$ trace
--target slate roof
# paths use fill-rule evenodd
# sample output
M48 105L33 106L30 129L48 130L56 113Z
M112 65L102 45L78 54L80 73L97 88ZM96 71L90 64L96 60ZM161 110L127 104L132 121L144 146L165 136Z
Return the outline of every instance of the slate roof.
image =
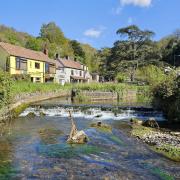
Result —
M55 60L50 59L49 57L42 52L38 51L30 50L31 49L26 49L26 48L14 45L8 43L0 42L0 46L10 55L11 55L24 58L31 59L35 60L42 61L55 64Z

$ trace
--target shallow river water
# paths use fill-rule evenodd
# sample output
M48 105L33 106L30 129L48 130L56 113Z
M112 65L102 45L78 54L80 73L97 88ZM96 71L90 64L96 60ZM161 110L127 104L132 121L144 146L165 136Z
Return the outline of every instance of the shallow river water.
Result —
M60 179L83 179L87 180L102 179L131 179L136 180L144 179L148 180L169 179L180 179L180 164L172 161L154 152L146 145L130 136L129 118L134 117L138 117L144 119L151 117L155 117L159 121L164 120L162 113L151 109L131 108L118 108L114 106L107 105L97 105L85 106L73 105L65 100L61 99L54 99L35 104L28 108L16 119L10 122L1 134L0 141L0 180L7 179L27 180L49 179L53 180ZM67 137L71 128L71 124L68 118L68 112L69 108L73 112L72 114L76 123L78 130L84 130L90 139L86 145L71 145L66 143ZM90 123L98 121L102 121L111 125L113 128L112 132L98 130L90 127ZM26 116L32 111L37 116Z

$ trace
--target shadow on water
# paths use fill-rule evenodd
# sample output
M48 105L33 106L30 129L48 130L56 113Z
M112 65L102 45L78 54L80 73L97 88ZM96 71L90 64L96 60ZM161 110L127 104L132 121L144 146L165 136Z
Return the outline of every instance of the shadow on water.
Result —
M156 179L175 179L180 178L180 164L169 160L151 151L148 146L136 140L128 135L130 129L129 120L132 117L140 117L146 119L152 116L162 121L164 119L162 113L151 109L144 110L140 109L123 109L117 107L97 106L86 107L72 106L71 105L63 107L61 102L54 103L54 100L51 100L33 105L25 110L15 121L11 122L3 132L0 138L0 179L87 179ZM83 129L89 138L88 143L83 145L71 145L66 143L67 137L71 127L67 111L68 109L72 109L74 118L77 125L78 129ZM113 126L112 132L90 127L90 123L102 121ZM36 116L26 116L30 113L34 113Z

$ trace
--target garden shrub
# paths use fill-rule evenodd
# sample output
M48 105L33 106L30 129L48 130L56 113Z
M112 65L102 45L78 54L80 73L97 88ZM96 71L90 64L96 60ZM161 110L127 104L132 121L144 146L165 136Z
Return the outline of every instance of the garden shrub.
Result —
M8 73L4 72L1 69L0 72L0 109L3 105L7 105L9 103L11 96L11 91L12 79Z
M123 73L118 73L116 77L116 79L118 83L122 83L125 82L125 81L127 78L125 74Z
M175 78L174 79L173 76L169 77L163 82L156 86L153 90L154 99L153 103L156 107L161 108L164 112L168 119L168 120L173 122L176 121L180 122L180 77Z
M163 70L160 68L156 66L152 65L147 65L149 66L145 66L138 69L136 73L136 78L138 81L142 81L147 83L152 86L156 86L158 84L162 82L166 79L166 76Z

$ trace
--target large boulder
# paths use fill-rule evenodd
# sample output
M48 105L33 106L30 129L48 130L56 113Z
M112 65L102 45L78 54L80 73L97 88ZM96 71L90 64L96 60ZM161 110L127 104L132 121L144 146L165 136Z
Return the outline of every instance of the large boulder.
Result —
M158 128L159 130L159 126L156 120L154 119L156 118L149 118L149 119L144 122L143 121L143 126L154 128Z

